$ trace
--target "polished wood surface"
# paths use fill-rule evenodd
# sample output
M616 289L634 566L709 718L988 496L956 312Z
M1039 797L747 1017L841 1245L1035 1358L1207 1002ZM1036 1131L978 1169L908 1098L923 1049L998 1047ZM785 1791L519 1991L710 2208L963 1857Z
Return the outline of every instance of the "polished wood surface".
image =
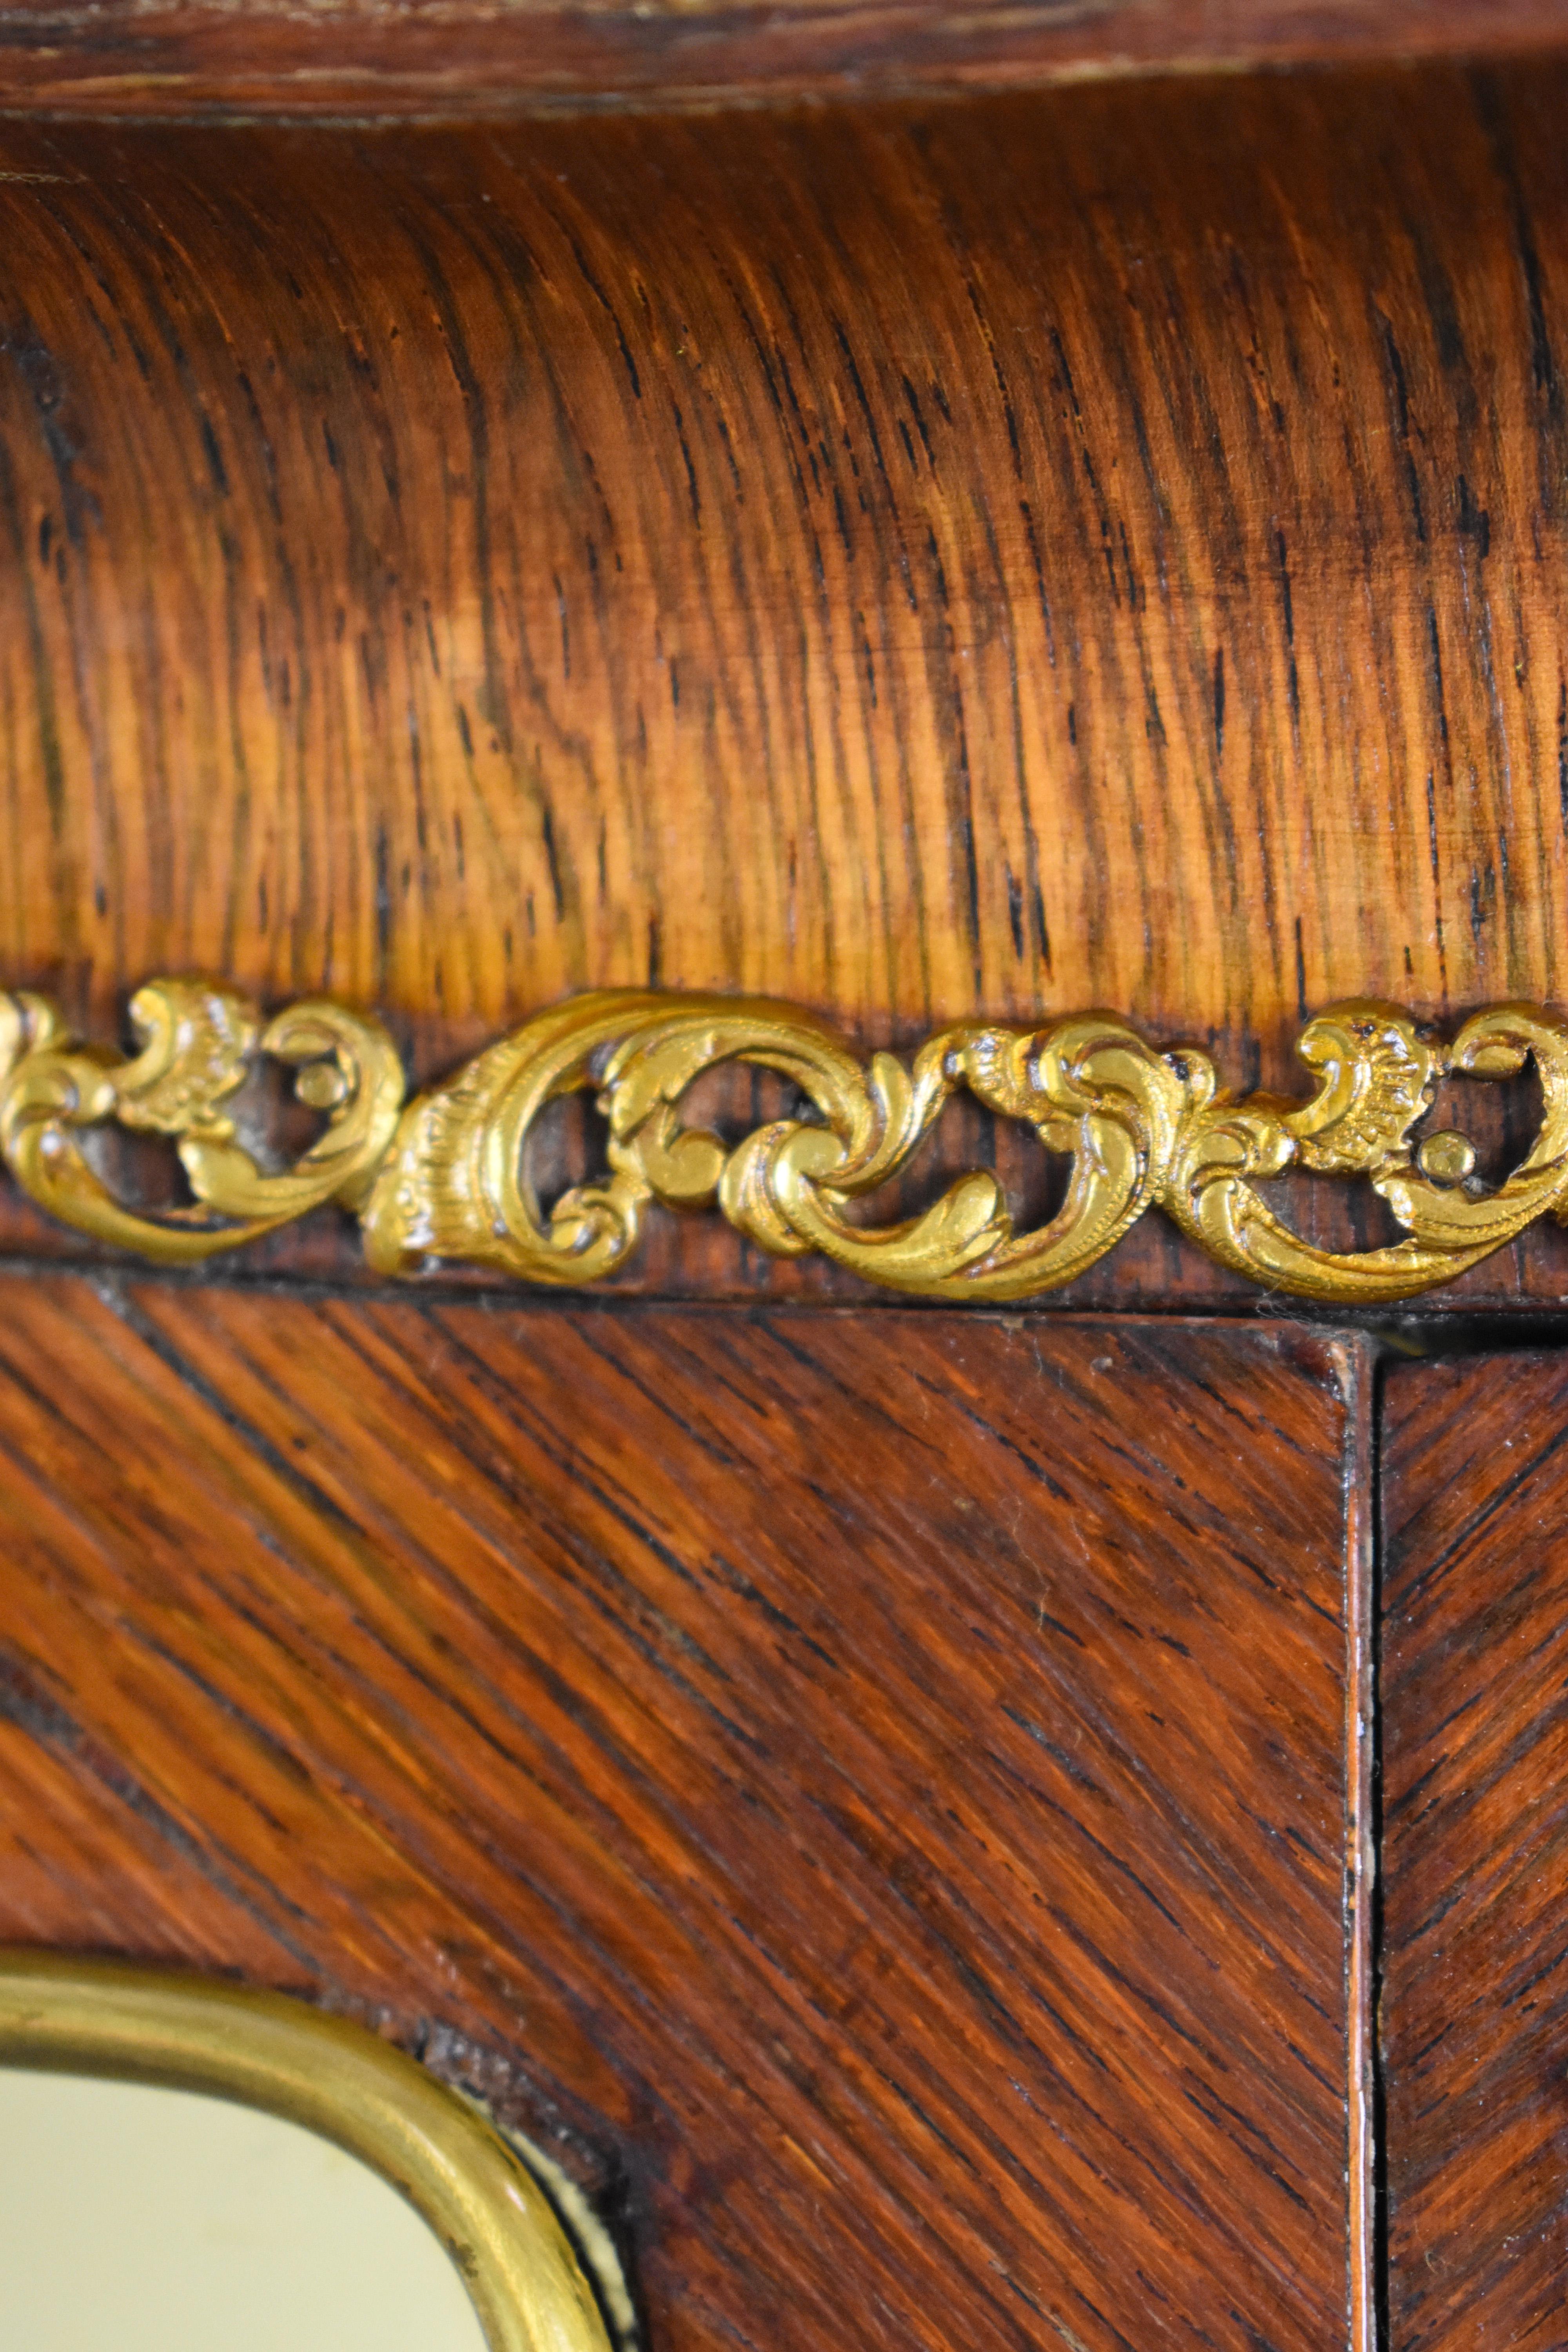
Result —
M1484 2352L1560 2342L1568 2250L1563 2196L1568 1970L1564 1964L1562 1892L1568 1858L1568 1357L1527 1354L1400 1367L1387 1381L1384 1443L1386 1538L1384 1633L1384 2040L1390 2235L1391 2352Z
M5 362L0 395L11 557L2 576L6 977L64 976L101 1021L149 971L202 965L279 996L328 986L467 1044L571 987L629 983L749 988L820 1004L891 1041L943 1020L1105 1004L1159 1036L1224 1035L1279 1073L1305 1012L1361 992L1441 1012L1492 996L1568 994L1558 751L1568 427L1555 372L1568 300L1568 70L1483 83L1455 73L1097 90L980 106L383 133L3 129Z
M336 0L304 12L276 0L201 1L181 7L153 0L15 0L0 13L0 104L11 109L138 116L240 111L293 116L459 112L468 117L665 97L700 104L787 92L861 95L879 89L994 88L1105 76L1458 54L1499 58L1568 38L1563 0L1040 0L999 11L978 0L685 0L659 6L574 0Z
M0 906L0 978L54 985L97 1027L151 971L212 968L274 1000L327 986L393 1020L425 1076L569 987L621 983L755 988L820 1006L872 1045L903 1043L947 1019L1109 1005L1156 1040L1208 1039L1233 1083L1291 1084L1289 1047L1305 1013L1369 991L1443 1017L1493 997L1568 995L1560 747L1568 428L1558 373L1568 275L1563 69L1483 75L1425 70L1098 88L963 105L541 123L479 132L5 127L0 134L0 802L11 846ZM1472 1298L1561 1291L1563 1244L1474 1279ZM1223 1297L1189 1268L1176 1298Z
M1347 1622L1344 1491L1367 1433L1359 1350L1283 1328L581 1308L348 1301L63 1278L7 1283L0 1335L0 1645L8 1728L0 1753L0 1937L228 1966L370 2014L526 2126L619 2215L658 2346L805 2345L1364 2347L1365 2294L1347 2322L1349 2093L1358 2070L1345 1924L1346 1719L1364 1706L1364 1626Z

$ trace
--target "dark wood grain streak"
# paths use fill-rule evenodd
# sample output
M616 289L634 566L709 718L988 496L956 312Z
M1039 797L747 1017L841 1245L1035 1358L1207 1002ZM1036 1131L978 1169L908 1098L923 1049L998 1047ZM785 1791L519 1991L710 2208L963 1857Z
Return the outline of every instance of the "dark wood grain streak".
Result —
M8 1284L0 1330L0 1646L12 1698L0 1818L0 1934L204 1959L365 2007L437 2054L454 2033L504 2107L624 2209L656 2345L1311 2347L1347 2341L1346 1477L1357 1355L1287 1328L445 1306L302 1300L62 1278Z
M11 110L138 117L237 112L292 117L458 113L470 117L596 104L678 100L701 104L782 94L1025 86L1097 76L1460 54L1504 57L1568 37L1563 0L1045 0L1000 11L976 0L836 0L815 5L710 5L563 6L549 0L514 0L489 8L460 0L325 5L306 15L272 0L174 7L119 0L90 8L72 0L15 0L0 13L0 105Z
M1383 2028L1386 2062L1393 2352L1479 2352L1561 2344L1568 2275L1568 1956L1563 1925L1568 1820L1568 1357L1522 1354L1402 1368L1388 1381L1385 1448L1387 1535L1384 1654L1385 1976Z

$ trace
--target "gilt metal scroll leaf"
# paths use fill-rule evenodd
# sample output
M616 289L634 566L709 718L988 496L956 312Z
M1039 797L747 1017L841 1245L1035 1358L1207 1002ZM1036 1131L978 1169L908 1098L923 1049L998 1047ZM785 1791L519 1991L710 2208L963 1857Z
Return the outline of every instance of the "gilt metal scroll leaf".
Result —
M1446 1044L1401 1009L1366 1000L1334 1006L1306 1025L1297 1049L1316 1087L1305 1101L1223 1090L1210 1057L1194 1050L1157 1052L1115 1015L1085 1013L1034 1028L965 1024L936 1034L907 1062L882 1051L865 1057L810 1013L764 1000L632 992L588 993L542 1012L443 1083L405 1104L404 1072L381 1024L321 999L264 1020L243 994L213 981L156 980L131 1002L139 1052L125 1059L72 1039L45 999L0 996L0 1151L26 1195L68 1225L163 1263L190 1262L235 1246L329 1202L359 1216L370 1265L394 1276L458 1262L536 1283L579 1286L615 1273L634 1255L649 1206L718 1211L759 1247L780 1256L818 1252L871 1282L934 1299L1007 1302L1049 1291L1084 1274L1151 1207L1158 1207L1212 1258L1269 1289L1348 1306L1400 1300L1450 1280L1548 1214L1568 1221L1568 1022L1542 1008L1511 1003L1477 1013ZM905 1167L960 1088L1070 1160L1061 1208L1042 1226L1018 1233L994 1176L968 1173L921 1215L886 1224L864 1221L869 1197ZM1452 1131L1412 1141L1443 1076L1508 1077L1534 1064L1543 1111L1532 1148L1500 1185L1479 1181L1469 1144ZM1405 1233L1397 1243L1362 1252L1326 1251L1292 1231L1258 1189L1291 1169L1369 1181ZM579 1090L594 1094L609 1129L606 1172L543 1209L528 1176L528 1139L550 1102ZM795 1090L798 1108L730 1145L681 1118L682 1099L702 1074L730 1062L773 1070ZM267 1057L292 1066L296 1093L325 1123L291 1167L265 1168L239 1139L234 1098ZM157 1213L125 1204L92 1160L89 1131L115 1125L174 1139L192 1199Z
M405 1077L395 1048L380 1024L323 1000L295 1004L267 1024L239 992L205 981L158 980L139 990L128 1009L141 1051L127 1060L70 1038L49 1003L34 995L0 996L0 1150L22 1190L50 1214L83 1231L167 1264L191 1262L238 1245L332 1200L356 1208L394 1139L405 1093ZM295 1065L300 1099L327 1114L325 1129L289 1171L266 1172L237 1141L231 1105L258 1055ZM84 1153L87 1133L108 1123L174 1138L194 1202L153 1217L122 1206Z

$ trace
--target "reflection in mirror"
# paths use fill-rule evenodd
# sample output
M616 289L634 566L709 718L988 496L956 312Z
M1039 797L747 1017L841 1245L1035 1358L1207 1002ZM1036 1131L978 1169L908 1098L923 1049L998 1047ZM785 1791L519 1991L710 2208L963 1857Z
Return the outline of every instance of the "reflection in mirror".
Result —
M432 2229L378 2174L309 2130L226 2101L155 2086L0 2069L0 2345L14 2352L483 2352L484 2336L461 2278Z

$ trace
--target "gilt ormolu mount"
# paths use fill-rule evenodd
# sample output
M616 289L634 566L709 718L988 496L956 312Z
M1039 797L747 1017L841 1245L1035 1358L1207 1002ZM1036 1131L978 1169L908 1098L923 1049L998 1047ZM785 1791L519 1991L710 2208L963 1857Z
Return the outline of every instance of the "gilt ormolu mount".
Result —
M410 1103L397 1051L378 1022L322 999L299 1003L268 1021L236 989L206 980L157 979L138 991L129 1009L141 1050L129 1060L72 1038L47 1001L29 994L0 999L0 1148L17 1183L46 1212L89 1234L166 1264L195 1263L332 1202L360 1218L369 1264L390 1276L457 1262L551 1286L592 1284L627 1263L649 1205L719 1210L748 1239L778 1256L819 1252L875 1284L947 1301L1013 1301L1053 1289L1081 1275L1153 1206L1215 1261L1273 1290L1352 1306L1406 1298L1454 1278L1545 1216L1568 1217L1568 1021L1541 1007L1513 1003L1478 1013L1444 1043L1399 1008L1359 999L1324 1011L1304 1027L1297 1052L1318 1083L1309 1100L1227 1093L1205 1054L1155 1050L1114 1015L1085 1013L1034 1029L973 1023L941 1031L906 1062L882 1051L864 1058L815 1015L764 1000L633 992L590 992L542 1013ZM1069 1156L1066 1199L1047 1223L1018 1234L993 1175L965 1174L924 1214L887 1225L856 1221L855 1207L903 1170L960 1087L997 1116L1032 1125L1044 1150ZM1533 1061L1544 1106L1534 1145L1496 1187L1476 1180L1472 1147L1452 1129L1411 1141L1443 1076L1514 1076ZM1370 1181L1406 1234L1398 1243L1357 1253L1320 1249L1289 1230L1257 1188L1292 1169ZM550 1101L592 1090L609 1128L609 1172L542 1210L525 1171L530 1132ZM769 1068L799 1090L798 1114L762 1124L733 1148L681 1118L681 1098L703 1073L730 1061ZM265 1169L238 1139L233 1100L261 1057L295 1066L294 1092L325 1124L292 1166ZM174 1139L193 1201L156 1212L123 1204L84 1150L89 1129L113 1124Z

